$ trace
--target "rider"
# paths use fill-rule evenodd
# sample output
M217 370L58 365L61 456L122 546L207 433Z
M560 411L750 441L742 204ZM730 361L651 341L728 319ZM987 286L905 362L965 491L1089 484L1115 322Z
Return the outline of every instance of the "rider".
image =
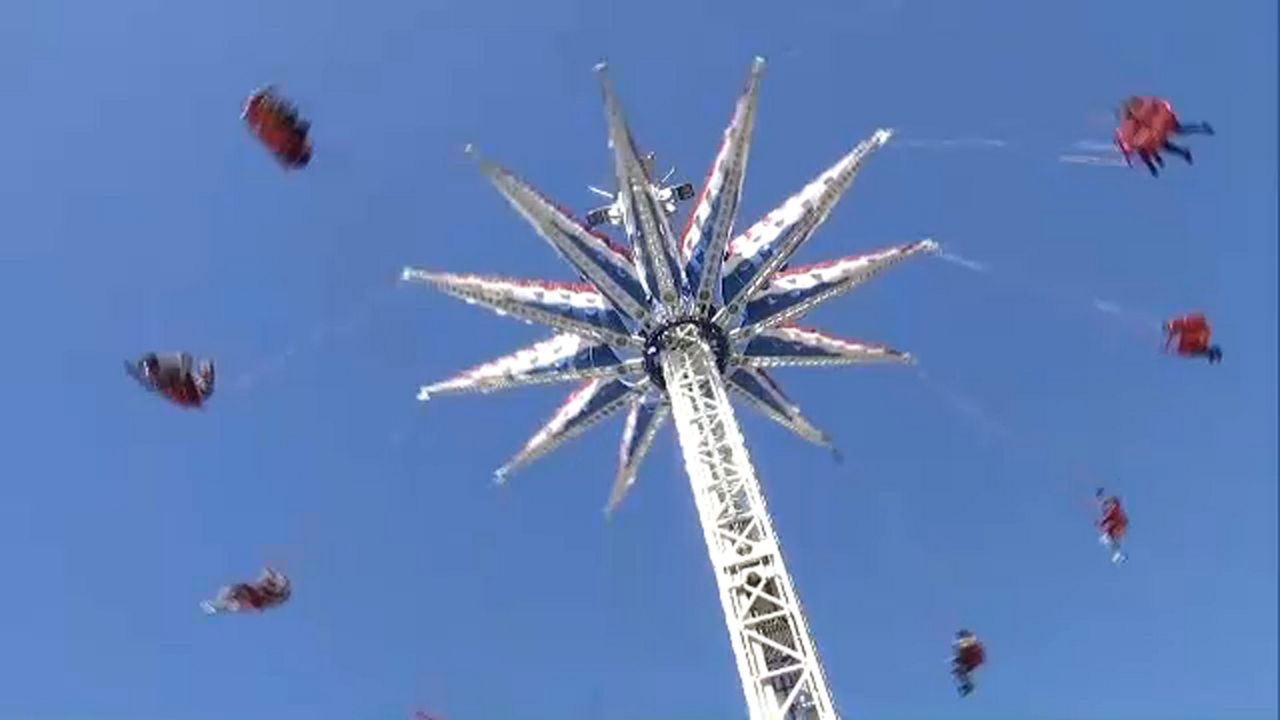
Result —
M150 352L141 357L134 368L137 378L149 389L160 393L177 404L188 407L199 407L213 394L215 376L213 363L209 360L202 361L197 371L193 372L193 357L185 352L167 354L163 356Z
M1174 339L1179 339L1176 351L1179 355L1186 357L1206 357L1211 364L1222 361L1222 351L1219 345L1210 345L1212 331L1203 313L1193 313L1166 322L1164 326L1166 337L1164 348L1166 353Z
M1166 150L1180 156L1188 163L1192 163L1192 156L1189 150L1169 141L1170 135L1215 134L1210 123L1183 124L1178 118L1171 105L1167 100L1155 97L1135 97L1127 98L1119 110L1120 124L1115 133L1115 140L1127 162L1131 165L1130 154L1137 154L1153 175L1158 177L1157 165L1163 168L1164 162L1159 151Z
M972 632L966 629L961 629L956 634L956 639L953 644L952 672L955 678L959 694L963 697L971 693L974 688L970 674L985 662L985 648Z
M1127 99L1125 110L1132 109L1133 113L1141 117L1154 113L1169 119L1168 132L1173 135L1185 135L1202 134L1212 136L1215 132L1211 124L1207 122L1185 124L1180 121L1170 102L1166 99L1154 97L1134 97Z
M1160 174L1156 164L1163 166L1163 160L1152 146L1152 130L1145 127L1140 114L1142 107L1140 98L1132 97L1123 104L1117 113L1120 121L1115 131L1114 140L1128 165L1132 167L1132 155L1136 154L1155 178Z
M288 167L300 168L307 166L311 158L311 144L308 137L310 123L302 118L294 105L277 94L273 86L268 86L253 93L245 105L242 115L259 138L278 159Z
M1096 492L1101 516L1097 524L1101 531L1100 542L1112 551L1112 561L1117 564L1125 561L1127 557L1121 548L1121 543L1127 530L1128 518L1121 506L1118 496L1107 495L1103 488L1098 488Z
M202 608L209 614L215 614L219 612L262 611L282 604L291 597L290 583L287 577L268 566L254 583L241 583L221 588L216 599L202 603Z
M305 134L309 129L310 123L300 118L297 108L294 104L278 95L274 86L268 86L253 93L247 102L244 113L246 118L254 122L260 121L263 114L268 114L281 121L295 131Z

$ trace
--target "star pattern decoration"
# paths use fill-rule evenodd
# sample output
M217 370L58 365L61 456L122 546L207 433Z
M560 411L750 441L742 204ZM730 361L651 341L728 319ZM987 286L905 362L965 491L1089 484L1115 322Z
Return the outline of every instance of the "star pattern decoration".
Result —
M675 210L671 189L662 187L639 151L616 100L606 65L597 65L618 189L611 210L628 237L624 247L578 219L506 169L480 156L471 145L466 149L501 195L577 272L580 282L561 282L403 269L402 280L427 284L449 295L555 331L552 337L420 389L419 401L447 393L490 392L543 383L581 383L514 457L496 472L497 480L556 449L612 415L627 411L617 470L605 510L612 513L635 481L639 467L670 412L655 342L664 330L678 323L698 323L712 339L723 381L745 403L806 441L832 449L830 438L805 418L772 377L771 368L914 362L910 355L879 344L838 337L795 323L818 305L850 291L883 270L917 254L936 252L939 245L928 239L805 266L788 267L789 258L812 237L850 187L865 160L892 137L890 130L878 130L742 234L732 234L746 172L764 59L756 58L716 155L678 237L669 222Z

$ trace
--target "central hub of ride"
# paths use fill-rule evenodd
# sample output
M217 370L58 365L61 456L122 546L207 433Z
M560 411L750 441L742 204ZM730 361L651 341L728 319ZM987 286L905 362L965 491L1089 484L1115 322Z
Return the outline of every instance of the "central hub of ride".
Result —
M688 326L696 328L699 334L709 345L715 357L717 369L722 376L727 368L729 356L729 342L727 334L718 324L707 319L695 317L681 317L658 326L647 334L644 352L644 366L647 374L653 384L665 392L666 382L660 361L662 353L666 347L668 333L677 328Z

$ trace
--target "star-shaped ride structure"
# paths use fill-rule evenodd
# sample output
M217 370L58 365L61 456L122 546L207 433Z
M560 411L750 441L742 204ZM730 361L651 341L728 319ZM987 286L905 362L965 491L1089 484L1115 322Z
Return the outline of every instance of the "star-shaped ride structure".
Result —
M742 234L733 233L747 165L764 61L757 57L703 185L679 234L670 226L677 194L654 178L650 159L640 153L620 110L605 65L598 66L618 190L607 215L618 219L628 241L622 246L560 207L515 175L467 148L498 191L575 270L581 282L559 282L404 269L403 279L425 283L464 301L555 330L550 338L420 389L419 400L447 393L489 392L542 383L580 382L554 415L497 474L499 480L618 412L627 411L616 476L605 509L610 512L621 502L662 424L674 416L718 579L752 718L835 718L820 665L791 584L725 390L733 390L750 406L807 441L830 448L830 438L805 418L771 375L772 368L913 362L911 356L883 345L843 338L795 324L808 312L906 258L938 249L931 239L810 265L789 267L787 262L815 233L851 185L867 156L890 140L891 131L878 130Z
M447 294L556 331L550 338L420 389L420 401L446 393L489 392L543 383L582 382L540 430L496 473L498 478L554 450L611 415L628 410L618 468L605 510L614 510L634 482L640 464L670 412L663 379L654 362L655 339L674 324L696 322L715 338L717 358L726 383L750 406L809 442L830 448L830 438L806 419L770 374L769 368L912 362L911 355L882 345L842 338L794 324L817 305L848 292L886 268L918 253L938 251L931 239L789 269L786 262L816 231L851 185L866 158L890 139L892 131L880 129L739 236L731 234L747 167L763 60L757 57L706 180L680 235L673 233L654 179L650 178L618 106L604 65L598 66L629 245L621 246L586 225L515 175L466 148L501 194L587 282L562 282L404 269L402 279L431 285Z

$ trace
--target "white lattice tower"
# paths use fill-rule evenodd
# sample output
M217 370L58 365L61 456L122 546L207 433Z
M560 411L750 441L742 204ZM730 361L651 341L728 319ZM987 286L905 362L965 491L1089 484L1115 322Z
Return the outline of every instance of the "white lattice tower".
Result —
M625 121L603 65L598 65L616 181L614 203L602 211L620 220L628 240L625 248L585 225L522 179L468 148L497 190L572 267L581 283L405 270L403 276L504 315L553 328L554 336L420 389L419 400L446 393L486 392L552 382L580 383L542 426L497 473L499 481L619 412L627 413L606 512L612 512L631 488L661 426L674 418L751 720L837 720L838 716L729 399L727 390L801 439L835 451L830 437L807 419L771 374L777 368L913 363L911 355L880 344L840 337L795 323L818 305L846 293L906 258L939 250L929 239L792 268L790 260L832 212L869 155L891 138L889 129L877 130L757 222L740 232L733 230L745 174L763 58L756 58L700 193L658 186ZM693 201L684 230L677 235L670 224L672 194Z
M663 335L661 363L687 471L719 591L720 598L751 720L834 720L837 715L819 658L795 589L785 565L779 543L713 353L698 324L691 323L673 327Z

